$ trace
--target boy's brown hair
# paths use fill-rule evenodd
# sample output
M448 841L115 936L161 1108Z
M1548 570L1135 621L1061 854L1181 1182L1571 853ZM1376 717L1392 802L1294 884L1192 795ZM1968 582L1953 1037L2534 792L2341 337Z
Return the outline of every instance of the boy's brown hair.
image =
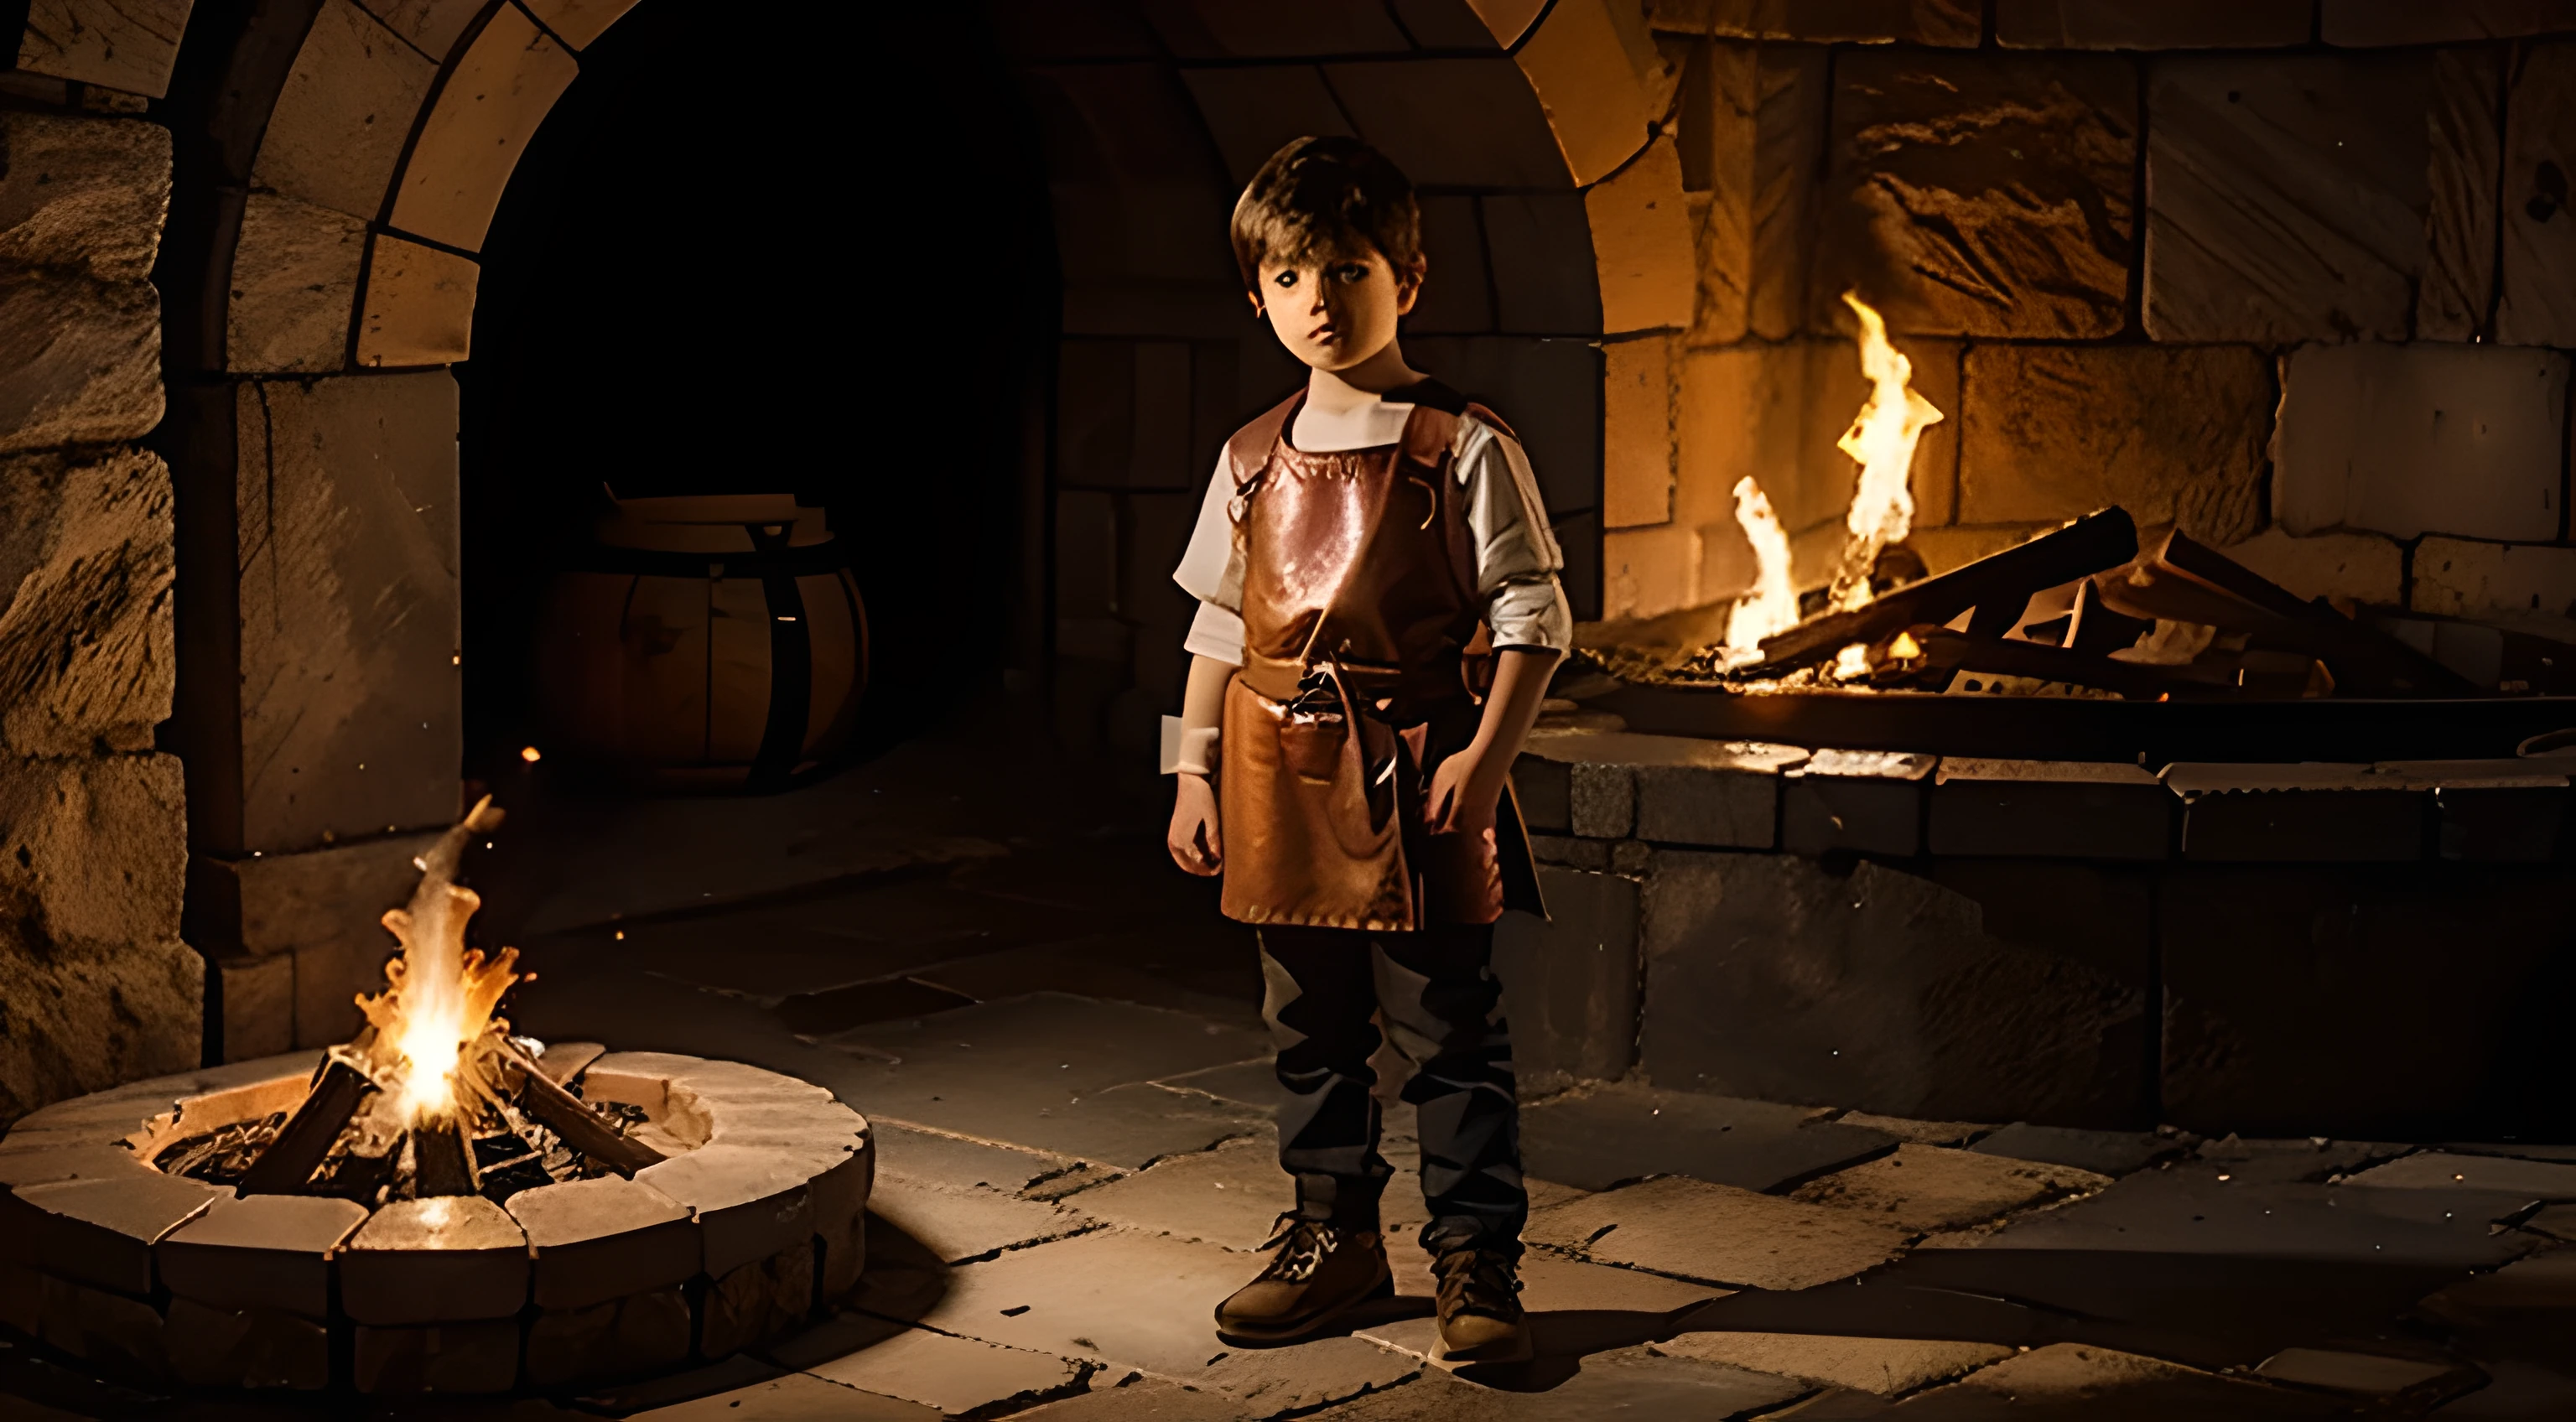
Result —
M1332 136L1298 138L1280 149L1253 176L1235 206L1230 225L1231 240L1246 289L1257 293L1261 263L1268 259L1295 260L1312 255L1349 253L1364 244L1375 248L1399 274L1418 273L1422 265L1419 210L1411 181L1379 151L1353 137Z

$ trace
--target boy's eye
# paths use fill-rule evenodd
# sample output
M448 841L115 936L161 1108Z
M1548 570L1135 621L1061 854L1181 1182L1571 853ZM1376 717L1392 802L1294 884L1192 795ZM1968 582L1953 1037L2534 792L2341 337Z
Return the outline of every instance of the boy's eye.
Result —
M1369 270L1364 264L1350 263L1337 268L1335 273L1337 277L1347 283L1359 283L1366 280Z
M1295 287L1297 279L1297 275L1294 269L1284 269L1276 274L1273 279L1274 285L1284 289Z

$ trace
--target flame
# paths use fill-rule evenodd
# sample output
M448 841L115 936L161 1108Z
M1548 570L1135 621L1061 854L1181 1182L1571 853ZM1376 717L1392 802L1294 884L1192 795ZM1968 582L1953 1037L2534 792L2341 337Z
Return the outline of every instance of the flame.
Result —
M1848 538L1842 562L1833 583L1830 601L1835 610L1851 610L1870 600L1870 574L1881 551L1909 535L1914 508L1910 490L1910 463L1923 430L1945 415L1910 387L1911 362L1888 342L1882 316L1849 291L1842 297L1857 315L1861 328L1859 351L1863 372L1872 384L1871 394L1837 447L1862 465L1847 519Z
M466 923L481 904L478 894L451 881L457 859L470 835L496 826L499 818L486 797L417 864L424 876L409 906L386 911L381 922L403 945L400 956L386 965L387 990L356 1001L378 1034L372 1051L384 1081L389 1076L405 1124L455 1117L461 1095L480 1091L471 1078L459 1081L464 1048L498 1025L492 1012L517 975L515 949L505 948L492 960L464 946Z
M1922 656L1922 650L1919 644L1911 637L1910 632L1900 631L1891 644L1889 655L1894 660L1911 660Z
M1870 670L1866 643L1853 643L1842 648L1838 654L1832 673L1836 680L1855 680L1867 676Z
M1796 590L1790 579L1790 544L1768 500L1752 477L1741 478L1733 489L1739 523L1751 543L1757 566L1754 586L1730 611L1725 635L1726 659L1730 666L1759 659L1759 641L1795 625L1799 619Z

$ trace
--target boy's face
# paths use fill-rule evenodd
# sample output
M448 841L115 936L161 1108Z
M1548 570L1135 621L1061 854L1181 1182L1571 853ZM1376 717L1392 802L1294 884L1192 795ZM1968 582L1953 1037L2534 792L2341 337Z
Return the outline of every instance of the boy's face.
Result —
M1399 273L1372 245L1353 252L1311 254L1289 260L1265 260L1260 269L1260 288L1250 296L1287 350L1310 367L1328 371L1350 370L1382 352L1396 339L1398 319L1412 308L1423 276L1419 268Z

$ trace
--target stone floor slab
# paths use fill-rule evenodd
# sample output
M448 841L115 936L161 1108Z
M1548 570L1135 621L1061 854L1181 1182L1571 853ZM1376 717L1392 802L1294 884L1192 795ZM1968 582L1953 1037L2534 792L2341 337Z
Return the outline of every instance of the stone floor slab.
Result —
M1126 1381L1017 1414L1012 1422L1244 1422L1243 1406L1231 1396L1188 1388L1162 1380L1133 1375Z
M1803 1383L1689 1359L1658 1357L1641 1348L1626 1348L1582 1358L1577 1366L1548 1362L1517 1369L1482 1369L1479 1374L1495 1374L1493 1386L1482 1386L1433 1370L1416 1381L1311 1415L1332 1422L1600 1422L1604 1418L1717 1419L1741 1417L1784 1403L1809 1390Z
M1653 1346L1653 1351L1881 1395L1895 1395L1957 1376L2014 1355L2014 1347L1980 1342L1745 1332L1687 1332Z
M1408 1382L1422 1371L1422 1360L1355 1336L1323 1337L1285 1348L1237 1350L1195 1380L1198 1386L1220 1391L1234 1400L1239 1417L1269 1417L1308 1411Z
M1888 1154L1804 1184L1791 1193L1793 1199L1845 1209L1919 1232L1970 1226L2043 1201L2100 1189L2112 1183L2109 1177L2073 1168L1909 1143Z
M1271 1234L1279 1214L1295 1206L1294 1180L1280 1169L1275 1148L1268 1140L1253 1139L1226 1143L1213 1150L1168 1158L1142 1171L1080 1193L1077 1206L1086 1213L1113 1224L1246 1251L1258 1249Z
M1015 1194L1038 1178L1074 1166L1070 1158L923 1131L875 1121L878 1179L906 1179L950 1189L983 1187Z
M1897 1255L1910 1231L1843 1211L1680 1177L1663 1177L1562 1204L1532 1215L1527 1238L1599 1260L1728 1285L1772 1289L1800 1289L1861 1273Z
M889 1325L883 1336L842 1357L812 1367L811 1374L854 1389L921 1404L947 1415L998 1415L1027 1408L1079 1390L1092 1368L1052 1355L1025 1351L918 1329Z
M1266 1055L1253 1059L1162 1079L1161 1085L1199 1092L1267 1111L1274 1110L1285 1098L1285 1091L1277 1081L1274 1057Z
M1591 1191L1651 1175L1681 1175L1758 1192L1777 1189L1881 1153L1897 1144L1897 1136L1841 1123L1806 1124L1812 1113L1808 1108L1616 1084L1558 1097L1522 1110L1523 1159L1532 1173Z
M2020 1354L1949 1385L1916 1395L1888 1410L1887 1416L1906 1422L1986 1422L1999 1415L2067 1422L2166 1422L2178 1418L2270 1419L2344 1416L2349 1405L2340 1399L2221 1377L2151 1358L2099 1347L2059 1344Z
M1534 1348L1544 1357L1569 1358L1663 1338L1700 1307L1726 1294L1723 1290L1635 1270L1571 1259L1543 1250L1531 1250L1521 1260L1522 1302L1530 1317ZM1355 1334L1374 1343L1426 1361L1438 1357L1438 1333L1430 1302L1437 1292L1429 1261L1418 1248L1401 1244L1393 1250L1398 1299L1384 1314L1360 1321Z
M1903 1141L1929 1145L1964 1147L1981 1136L1997 1129L1994 1125L1968 1122L1930 1121L1853 1111L1844 1113L1836 1119L1839 1124L1879 1131Z
M869 1198L869 1212L929 1248L942 1263L955 1264L1019 1246L1065 1237L1096 1226L1094 1220L1066 1208L976 1187L954 1190L924 1185L911 1179L881 1178Z
M2429 1151L2388 1162L2350 1176L2345 1184L2357 1188L2454 1189L2499 1191L2551 1202L2576 1201L2576 1165Z
M858 1391L808 1374L794 1373L780 1378L635 1414L632 1422L939 1422L943 1414L931 1407Z
M1253 1273L1242 1256L1215 1246L1128 1231L1101 1231L1018 1250L950 1271L944 1293L911 1321L945 1332L1039 1352L1139 1367L1170 1378L1194 1380L1231 1350L1215 1337L1212 1314L1216 1304L1242 1285Z
M2333 1349L2292 1348L2282 1350L2256 1367L2255 1374L2277 1381L2347 1391L2380 1394L2397 1393L2432 1381L2456 1370L2454 1364Z
M1980 1153L2072 1167L2114 1177L2128 1174L2163 1157L2182 1153L2183 1142L2147 1133L2095 1131L2018 1122L2005 1126L1968 1147Z

